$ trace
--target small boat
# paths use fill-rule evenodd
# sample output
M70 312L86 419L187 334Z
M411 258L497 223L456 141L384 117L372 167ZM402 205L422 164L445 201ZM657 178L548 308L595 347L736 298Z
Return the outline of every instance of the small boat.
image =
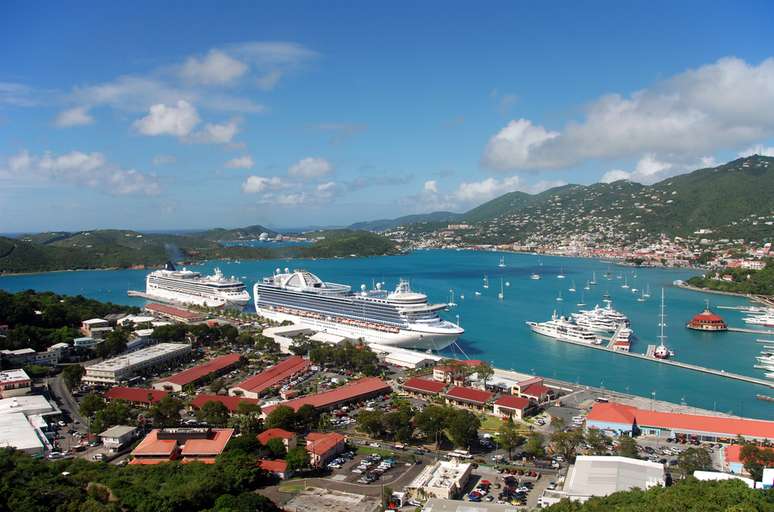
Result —
M620 286L622 287L620 288L627 289L629 288L628 281L625 275L624 280L624 284Z
M480 296L481 294L481 292L480 291L476 291L473 293L477 296Z
M498 266L498 267L502 268L506 267L505 260L504 261L504 256L501 256L500 259Z
M506 281L505 284L506 287L510 287L510 282L508 281Z
M567 290L574 293L575 291L576 293L576 288L575 283L576 282L572 281L571 287Z
M484 289L488 289L489 287L489 283L487 275L485 274L483 278L483 287Z
M556 299L557 302L563 302L564 299L563 298L560 290Z
M650 292L649 284L646 284L646 288L644 294L643 292L643 297L648 298L650 298L651 295Z
M563 270L563 266L561 267L560 268L560 272L557 276L558 279L564 279L565 277Z
M463 294L461 294L460 297L461 300L464 300L465 299L465 295Z
M449 306L447 307L453 307L457 306L457 303L455 301L454 293L453 289L451 289L449 290L450 294L450 299L447 305Z
M541 278L540 274L536 273L532 273L530 276L530 279L535 280L540 280Z
M597 284L596 277L596 275L594 271L592 275L592 279L593 280L589 281L589 285L591 285L593 286Z
M498 294L498 299L503 300L504 296L503 280L502 278L500 279L501 283L501 289L499 293Z

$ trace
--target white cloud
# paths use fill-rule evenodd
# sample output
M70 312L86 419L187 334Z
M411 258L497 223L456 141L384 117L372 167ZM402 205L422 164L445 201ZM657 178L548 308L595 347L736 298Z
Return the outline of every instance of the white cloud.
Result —
M112 195L128 195L132 194L155 195L159 193L160 187L155 177L132 169L124 169L114 164L107 162L103 154L74 151L58 156L48 152L36 157L25 150L7 160L7 168L3 173L7 178L28 181L40 180L56 183L66 182L71 184L90 187Z
M434 193L438 193L438 185L436 180L429 180L424 182L423 190L426 192Z
M238 44L227 48L227 50L238 56L247 60L257 67L262 68L297 66L303 62L318 56L317 53L297 43L277 41L263 41L261 42L250 42Z
M245 156L235 158L230 160L226 162L225 167L235 169L248 169L253 167L254 163L253 158L249 155L243 155Z
M256 84L261 90L268 91L273 90L277 86L283 75L283 72L275 69L264 74L260 76L255 80Z
M631 180L632 173L624 170L618 169L614 169L609 171L608 171L600 178L600 182L605 183L612 183L616 181L623 180Z
M667 178L693 170L700 168L715 167L717 163L714 158L706 156L698 159L688 159L669 162L659 159L653 154L646 154L637 161L635 167L632 171L628 171L621 169L614 169L607 172L599 180L604 183L610 183L620 180L628 180L638 182L644 184L652 184Z
M746 157L754 155L766 156L770 157L774 157L774 147L771 146L767 147L762 144L756 144L756 145L749 147L742 151L738 153L738 157Z
M561 132L554 132L525 120L513 121L491 138L483 153L482 162L487 167L500 170L563 168L594 159L627 158L647 153L661 156L672 155L679 159L693 158L722 149L734 149L774 134L774 118L770 114L774 109L774 58L770 58L755 66L737 58L723 58L714 63L690 70L625 97L617 94L603 96L590 104L583 119L567 123Z
M316 186L316 194L318 198L323 199L328 199L334 196L339 186L334 182L330 181L331 182L322 183Z
M56 126L65 127L87 125L93 123L94 121L93 117L89 114L89 108L80 106L68 109L63 111L58 114L55 120Z
M242 189L244 193L261 193L270 190L275 190L284 188L288 185L279 177L266 177L253 175L246 178L242 185Z
M476 182L461 182L453 195L458 200L470 203L478 203L483 202L498 196L517 189L521 182L519 176L512 176L501 179L491 178Z
M201 143L223 144L231 142L234 136L238 133L239 129L236 119L223 124L218 124L208 123L200 130L192 134L188 139L190 142Z
M38 105L38 101L35 97L34 91L28 86L23 84L11 82L0 82L0 105L8 105L16 107L30 107Z
M176 162L176 157L173 155L157 155L152 159L153 164L157 166L171 164Z
M317 178L328 174L333 171L333 166L325 158L311 157L307 157L294 164L289 168L288 173L291 176L304 179L308 179Z
M181 77L186 81L196 84L209 85L224 85L232 83L246 73L248 68L245 64L240 61L217 49L211 49L204 58L189 57L182 66L180 72Z
M164 104L158 104L151 106L148 115L136 121L133 125L137 131L145 135L153 136L164 135L172 135L181 137L188 135L191 131L199 122L199 117L195 108L189 102L182 100L178 100L176 105L168 106Z

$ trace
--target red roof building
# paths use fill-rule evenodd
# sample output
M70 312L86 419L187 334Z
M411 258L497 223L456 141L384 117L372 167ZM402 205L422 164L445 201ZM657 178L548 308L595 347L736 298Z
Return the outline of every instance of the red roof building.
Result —
M520 396L526 398L527 398L537 403L542 403L550 399L552 395L552 390L541 383L534 383L520 390Z
M495 400L493 407L493 411L495 415L504 418L512 417L512 418L521 420L532 406L531 402L528 399L511 395L504 395Z
M335 432L327 433L310 432L306 437L306 448L310 455L310 461L313 466L320 467L325 465L339 453L343 452L346 447L346 437Z
M279 477L281 479L285 479L290 477L292 473L288 470L287 461L280 459L274 460L264 459L260 459L258 462L259 467L265 471L272 473Z
M488 391L460 386L455 386L448 390L445 396L447 400L447 403L453 403L459 405L481 409L493 398L494 394Z
M146 305L144 309L149 312L155 314L180 322L187 323L204 320L204 317L199 313L163 304L151 303Z
M215 463L215 458L222 453L226 445L233 435L234 429L200 429L172 428L170 429L153 429L132 452L133 459L129 464L156 464L176 460L180 460L184 463L196 462Z
M148 406L158 402L163 398L167 396L168 392L146 388L138 388L117 386L109 389L104 395L105 399L110 400L123 400L136 405Z
M266 446L271 439L281 439L287 450L296 447L297 437L295 433L279 428L272 428L264 431L257 435L257 438L262 445Z
M690 329L705 331L726 331L728 327L725 321L718 315L712 312L707 308L702 312L693 317L693 319L685 326Z
M176 374L159 381L152 386L156 389L179 392L182 391L183 387L189 385L194 385L204 379L227 371L233 368L239 364L241 358L240 354L228 354L213 359L201 364L185 370Z
M264 391L274 386L278 386L296 376L306 373L311 365L309 361L300 356L291 356L281 361L275 365L243 381L229 390L229 394L236 396L244 396L250 398L259 398Z
M615 402L594 404L586 419L587 427L626 433L636 429L644 434L662 437L695 436L700 440L713 441L724 440L733 441L738 435L749 440L774 441L774 421L759 420L730 417L696 415L645 410Z
M265 415L266 415L279 405L285 405L290 407L297 411L301 407L307 404L319 409L326 409L336 407L351 402L363 400L391 392L392 388L388 384L378 377L369 377L349 382L341 387L313 395L309 395L262 408Z
M208 402L221 402L232 414L237 412L238 408L241 403L258 404L260 400L238 397L217 395L205 394L201 394L195 396L190 405L195 409L200 409Z
M404 391L415 394L428 395L435 395L440 393L446 388L446 383L444 382L419 378L411 378L404 382L403 387Z

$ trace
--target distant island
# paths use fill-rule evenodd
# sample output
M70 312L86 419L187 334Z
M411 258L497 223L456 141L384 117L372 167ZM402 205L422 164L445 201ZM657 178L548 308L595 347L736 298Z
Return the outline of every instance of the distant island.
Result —
M310 243L294 246L260 247L226 244L221 242L259 240L262 234L274 237L278 234L259 225L236 229L215 229L186 235L152 234L128 230L97 230L73 232L49 232L20 236L16 238L0 237L0 273L17 273L65 270L157 267L169 260L189 262L217 259L328 258L396 254L400 249L389 238L372 232L347 229L318 231L303 234L299 237Z

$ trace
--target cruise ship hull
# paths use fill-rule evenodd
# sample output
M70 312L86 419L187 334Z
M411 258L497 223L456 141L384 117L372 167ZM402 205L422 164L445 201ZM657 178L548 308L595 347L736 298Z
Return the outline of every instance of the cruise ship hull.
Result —
M185 294L178 291L167 290L159 287L148 286L144 295L148 298L162 302L185 305L194 305L206 307L213 307L234 306L243 307L250 302L250 296L245 292L245 298L224 300L225 299L189 294Z
M366 342L412 349L440 351L454 343L464 331L460 327L457 331L451 332L447 329L437 331L429 330L398 329L394 332L389 332L352 325L345 325L335 322L314 318L308 318L256 306L256 311L258 315L278 322L289 321L296 325L302 326L318 332L324 332L337 335L351 339L362 339Z

